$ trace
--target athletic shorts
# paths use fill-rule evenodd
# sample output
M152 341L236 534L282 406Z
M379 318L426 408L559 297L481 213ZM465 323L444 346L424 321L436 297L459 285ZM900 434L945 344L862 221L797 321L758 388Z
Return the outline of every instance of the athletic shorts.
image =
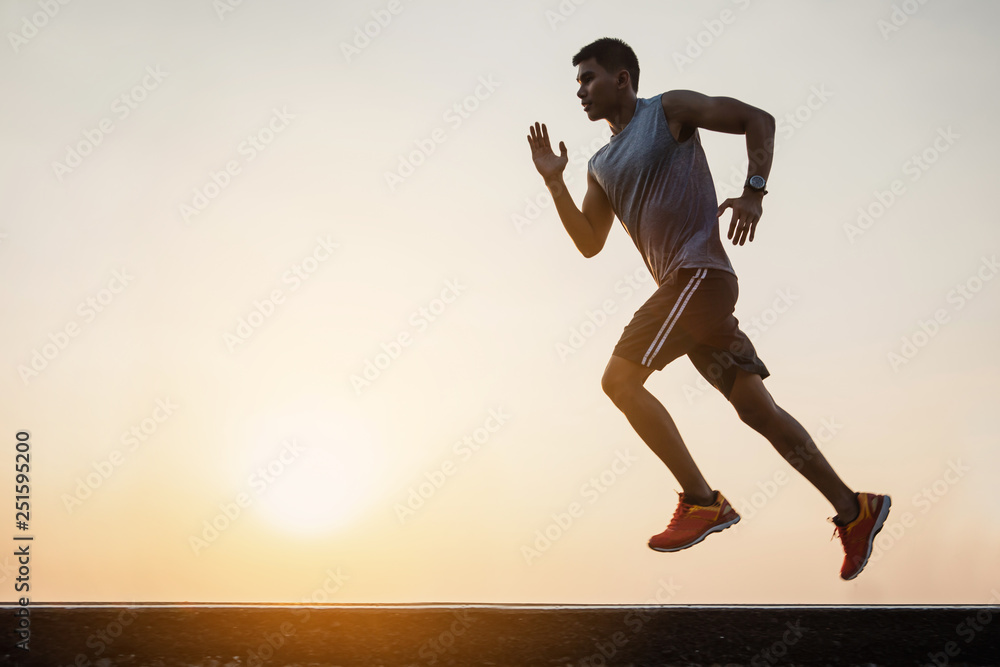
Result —
M758 356L749 338L740 330L738 321L733 313L738 294L737 277L722 269L678 269L671 280L661 285L634 315L614 350L614 355L660 371L671 361L686 354L702 376L728 399L739 368L768 378L769 372Z

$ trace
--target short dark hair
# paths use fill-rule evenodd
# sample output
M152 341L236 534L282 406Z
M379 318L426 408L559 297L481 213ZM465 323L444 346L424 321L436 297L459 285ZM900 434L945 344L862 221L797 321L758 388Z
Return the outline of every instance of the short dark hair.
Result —
M629 73L633 91L638 93L639 66L636 54L630 46L620 39L605 37L597 40L582 48L573 58L572 62L573 66L577 66L583 61L594 58L601 67L613 74L624 68Z

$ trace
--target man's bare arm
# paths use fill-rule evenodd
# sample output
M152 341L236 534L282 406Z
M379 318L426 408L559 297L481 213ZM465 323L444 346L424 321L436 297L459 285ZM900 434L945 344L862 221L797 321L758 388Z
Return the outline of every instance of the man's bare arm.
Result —
M568 161L567 152L564 142L559 142L560 155L555 155L551 148L546 126L537 122L530 130L528 141L532 151L532 158L536 168L542 176L553 198L557 212L566 230L580 252L586 257L594 257L604 246L614 219L614 215L606 193L588 172L588 188L583 201L582 211L578 208L570 195L563 178L563 172Z
M735 134L745 134L749 161L747 177L758 175L767 180L770 171L773 157L775 122L773 117L764 111L735 99L726 97L709 97L693 91L677 90L664 93L661 97L661 103L672 133L680 140L686 139L697 126L709 130ZM727 199L720 205L718 213L720 217L727 208L733 209L728 235L734 245L753 240L757 223L762 215L762 193L746 187L741 197Z

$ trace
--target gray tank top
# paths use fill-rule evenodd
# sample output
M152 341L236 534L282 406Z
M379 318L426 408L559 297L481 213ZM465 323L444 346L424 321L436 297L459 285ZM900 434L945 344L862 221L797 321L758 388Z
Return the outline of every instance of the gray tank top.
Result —
M588 163L588 169L606 193L613 210L639 250L657 285L671 282L673 273L680 268L713 268L735 273L720 238L717 198L713 181L697 129L681 144L671 135L659 96L637 100L636 112L626 127L593 155Z

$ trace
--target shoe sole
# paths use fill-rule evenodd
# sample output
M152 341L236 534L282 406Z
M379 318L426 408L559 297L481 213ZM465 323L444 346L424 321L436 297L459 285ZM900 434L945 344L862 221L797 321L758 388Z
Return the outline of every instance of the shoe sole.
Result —
M695 540L685 545L671 548L667 548L655 547L648 543L649 548L655 551L668 553L682 550L698 544L704 540L710 534L721 531L739 522L741 517L738 515L732 520L725 523L716 525L704 533Z
M869 538L865 557L861 564L853 575L846 578L842 577L843 580L848 581L852 580L860 574L866 566L872 552L874 540L877 535L881 530L888 515L891 504L891 496L885 495L883 504L875 523L875 528Z

